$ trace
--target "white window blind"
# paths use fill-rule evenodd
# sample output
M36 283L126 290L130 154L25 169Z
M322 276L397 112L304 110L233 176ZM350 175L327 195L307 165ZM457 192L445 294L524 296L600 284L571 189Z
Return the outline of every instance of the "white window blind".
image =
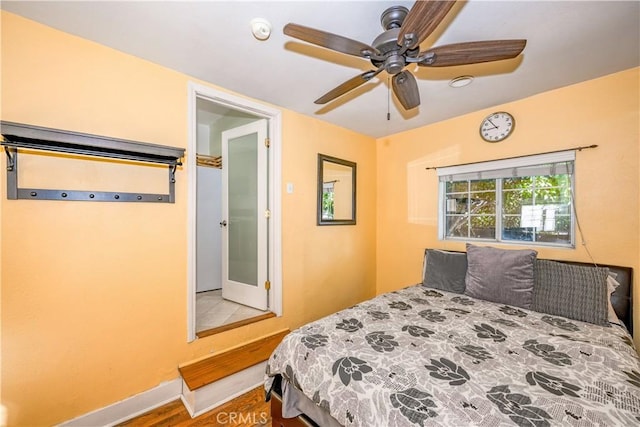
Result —
M575 159L575 150L557 152L506 159L437 168L437 174L440 181L493 179L515 177L536 176L566 174L573 174L573 163Z

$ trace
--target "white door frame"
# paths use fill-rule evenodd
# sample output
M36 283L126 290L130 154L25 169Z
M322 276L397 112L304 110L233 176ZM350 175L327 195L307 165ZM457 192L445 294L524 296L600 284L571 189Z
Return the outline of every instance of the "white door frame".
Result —
M281 235L282 229L281 218L281 167L282 111L245 98L214 89L205 85L189 82L188 87L188 144L185 156L187 179L187 246L187 341L192 343L196 338L196 181L196 160L197 146L196 135L197 123L196 98L202 98L238 110L243 111L268 120L268 136L271 142L269 153L269 176L271 184L268 199L271 215L269 223L269 254L268 267L271 285L269 296L270 310L278 316L282 316L282 242Z

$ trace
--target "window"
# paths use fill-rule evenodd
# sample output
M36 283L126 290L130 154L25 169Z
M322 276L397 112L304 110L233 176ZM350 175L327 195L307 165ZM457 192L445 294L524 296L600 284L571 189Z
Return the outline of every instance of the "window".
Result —
M560 152L442 168L438 168L440 210L439 233L441 240L479 240L516 243L523 242L555 246L574 247L573 183L574 151Z

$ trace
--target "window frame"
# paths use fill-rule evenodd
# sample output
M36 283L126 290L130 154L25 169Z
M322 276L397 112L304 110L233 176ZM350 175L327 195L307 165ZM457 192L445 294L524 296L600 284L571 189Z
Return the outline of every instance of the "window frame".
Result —
M466 164L443 168L438 168L438 239L444 241L475 242L562 248L573 249L575 245L577 223L575 208L575 193L576 189L575 174L575 151L568 151L530 156L524 156L515 158ZM572 162L571 171L563 174L569 175L570 185L569 191L570 195L569 209L570 223L570 241L566 243L516 240L505 240L503 234L503 200L504 196L503 187L503 181L506 177L481 177L482 173L503 169L559 163ZM477 179L485 180L489 179L495 181L495 238L458 237L446 235L447 224L446 185L450 180L442 179L443 176L456 176L462 177L455 182L470 182ZM476 179L461 176L476 172L480 176ZM469 184L466 192L471 193ZM466 215L470 215L471 211L467 210Z

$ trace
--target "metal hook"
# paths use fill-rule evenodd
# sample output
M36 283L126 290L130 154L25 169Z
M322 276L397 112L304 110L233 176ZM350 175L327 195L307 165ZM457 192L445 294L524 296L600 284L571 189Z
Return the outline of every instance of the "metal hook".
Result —
M4 148L7 156L7 171L13 171L15 166L15 160L13 155L12 155L9 147L5 146Z
M175 183L175 173L177 169L177 164L175 163L169 165L170 171L170 179L171 183Z

